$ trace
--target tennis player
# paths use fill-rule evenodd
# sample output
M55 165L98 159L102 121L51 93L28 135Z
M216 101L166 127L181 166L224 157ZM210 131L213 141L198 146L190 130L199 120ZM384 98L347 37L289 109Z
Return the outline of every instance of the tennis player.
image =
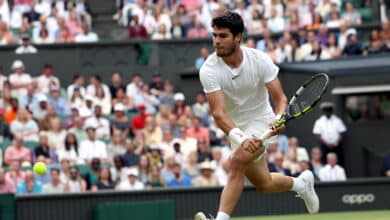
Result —
M316 213L319 209L319 200L314 188L314 177L310 171L306 171L296 178L285 176L281 174L269 172L266 160L263 156L267 147L274 138L269 139L263 143L259 137L270 129L270 124L280 117L287 105L287 100L277 76L279 69L266 54L256 50L240 46L243 37L244 25L240 14L228 11L220 14L212 19L214 53L208 57L200 70L199 76L204 90L207 96L211 111L217 124L230 138L233 152L229 159L230 166L228 181L223 190L220 200L219 208L216 220L229 220L243 189L245 175L259 192L278 192L291 190L296 192L304 201L309 213ZM204 213L198 212L195 216L196 220L207 220ZM272 135L279 134L284 127L281 127L272 131ZM276 116L270 104L269 94L274 104Z

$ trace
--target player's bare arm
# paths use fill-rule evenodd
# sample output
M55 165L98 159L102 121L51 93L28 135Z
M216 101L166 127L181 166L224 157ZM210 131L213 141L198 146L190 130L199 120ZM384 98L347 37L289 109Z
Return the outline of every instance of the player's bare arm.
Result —
M222 129L225 133L225 134L229 135L232 130L232 129L236 128L236 125L226 113L226 109L225 104L223 92L220 90L214 92L206 94L206 96L208 100L211 112L213 116L218 127ZM259 139L254 137L248 137L242 144L245 150L251 153L254 153L258 151L262 148L262 140Z
M266 84L269 93L274 104L274 110L276 115L280 115L284 113L286 109L287 105L287 98L285 95L279 79L275 77L275 79ZM284 125L280 127L275 129L272 133L272 135L276 135L280 133L285 127Z

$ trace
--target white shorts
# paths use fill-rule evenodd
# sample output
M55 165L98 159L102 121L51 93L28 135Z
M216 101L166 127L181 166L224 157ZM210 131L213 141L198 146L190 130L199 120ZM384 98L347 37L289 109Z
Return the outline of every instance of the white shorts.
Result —
M257 119L250 121L243 126L239 127L244 133L250 137L260 137L269 130L269 124L274 120L274 116L272 115L270 116L265 116L259 119ZM263 144L266 149L270 146L270 144L275 142L276 141L276 137L275 136L266 140ZM231 145L232 151L233 151L240 146L239 145L231 143ZM264 151L264 153L259 156L256 160L257 160L261 159L266 151Z

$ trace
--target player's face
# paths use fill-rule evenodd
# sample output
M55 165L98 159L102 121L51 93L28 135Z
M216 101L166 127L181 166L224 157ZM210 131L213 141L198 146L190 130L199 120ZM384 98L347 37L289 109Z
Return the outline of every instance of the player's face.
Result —
M222 28L214 27L213 36L213 47L215 48L216 54L220 57L227 57L232 55L236 50L239 45L240 41L240 35L238 35L234 37L233 35L228 28Z

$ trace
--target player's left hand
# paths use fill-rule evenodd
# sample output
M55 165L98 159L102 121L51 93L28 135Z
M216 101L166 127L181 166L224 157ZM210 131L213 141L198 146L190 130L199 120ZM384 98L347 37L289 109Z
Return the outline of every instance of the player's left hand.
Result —
M276 128L272 125L277 121L275 120L269 125L271 132L272 130L271 135L272 136L274 136L279 134L284 130L286 126L284 124L280 126L277 128Z

